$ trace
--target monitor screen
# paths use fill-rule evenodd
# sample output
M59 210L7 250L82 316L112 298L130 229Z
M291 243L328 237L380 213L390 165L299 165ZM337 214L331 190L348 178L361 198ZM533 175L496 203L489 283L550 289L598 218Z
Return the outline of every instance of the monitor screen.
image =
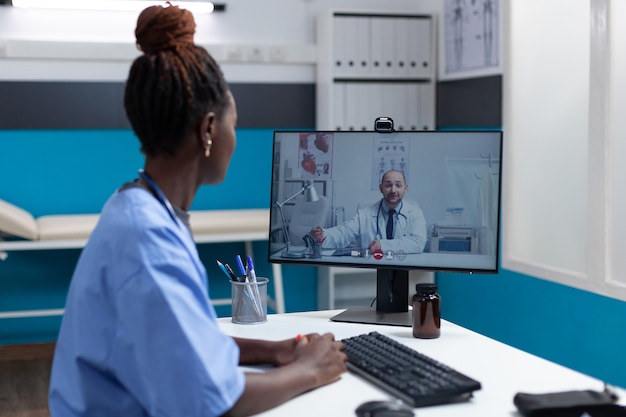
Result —
M269 261L279 263L374 268L378 270L377 311L406 311L407 305L389 306L380 292L394 292L385 287L397 280L402 288L409 270L418 269L472 273L496 273L498 269L502 131L275 131L274 135L272 172ZM402 294L395 299L406 300Z

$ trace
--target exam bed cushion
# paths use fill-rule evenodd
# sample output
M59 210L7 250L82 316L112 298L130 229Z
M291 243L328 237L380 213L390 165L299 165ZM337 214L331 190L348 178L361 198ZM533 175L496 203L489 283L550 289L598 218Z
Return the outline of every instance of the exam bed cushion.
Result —
M194 236L210 234L228 234L258 232L269 233L269 209L233 209L231 210L206 210L190 211L190 225Z
M84 239L89 237L99 218L98 214L53 215L42 216L36 219L27 211L3 200L0 200L0 233L7 235L30 240L61 240Z
M34 241L69 240L87 239L95 227L99 218L99 214L51 215L42 216L36 219L27 211L0 199L0 235L3 234ZM238 209L234 210L190 210L190 224L194 237L198 236L205 237L209 235L216 238L220 235L230 235L253 232L266 233L269 228L269 209Z
M9 235L31 240L35 240L39 239L39 236L37 223L33 216L28 212L18 207L0 199L0 232Z

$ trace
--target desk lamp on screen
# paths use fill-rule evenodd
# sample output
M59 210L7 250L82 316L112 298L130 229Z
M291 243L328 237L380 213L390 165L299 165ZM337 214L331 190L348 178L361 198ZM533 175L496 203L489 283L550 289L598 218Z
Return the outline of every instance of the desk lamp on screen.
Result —
M281 223L281 228L284 238L285 248L281 253L281 257L286 258L304 258L305 256L306 249L295 250L291 250L291 240L289 236L288 229L283 209L283 206L298 196L304 194L305 198L305 202L314 202L319 201L319 197L314 186L313 181L307 179L301 189L281 202L276 202L275 205L278 211Z
M332 320L339 321L412 326L412 316L409 310L409 270L446 271L464 273L497 273L500 223L502 131L394 131L391 118L378 118L373 131L274 131L271 198L272 204L269 230L282 230L282 238L270 239L268 257L271 263L377 269L375 303L350 306ZM312 189L329 202L329 210L307 225L307 218L294 218L301 214L287 203ZM289 239L289 225L306 223L304 244L294 246ZM313 232L319 225L323 231L321 237ZM388 226L389 212L392 219Z

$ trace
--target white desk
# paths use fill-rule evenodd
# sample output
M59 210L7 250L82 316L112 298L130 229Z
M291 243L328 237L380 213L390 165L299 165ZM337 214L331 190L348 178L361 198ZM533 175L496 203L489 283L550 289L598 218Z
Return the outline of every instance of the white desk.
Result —
M332 322L328 319L342 310L271 315L268 316L268 322L260 325L233 325L228 318L219 319L222 330L233 336L277 340L293 337L297 334L333 332L338 339L372 331L383 333L480 381L483 386L469 402L420 408L415 409L416 417L447 417L456 416L488 417L518 416L513 400L516 392L532 392L539 393L583 389L603 390L603 382L496 341L451 323L442 321L441 338L429 340L416 339L412 337L411 328L405 327L383 326ZM366 401L392 398L377 387L350 373L345 373L339 381L305 394L261 415L275 417L312 416L354 416L355 407ZM622 404L626 404L626 389L617 391Z
M359 256L332 256L331 254L334 250L323 249L322 253L322 257L318 259L313 259L308 256L298 259L299 262L315 264L326 263L333 266L338 264L361 265L368 267L379 267L383 268L390 265L394 265L419 266L425 268L434 268L436 269L442 265L446 265L452 268L467 268L475 270L488 270L492 268L495 262L495 255L470 254L466 253L434 253L406 254L402 260L395 258L388 259L386 256L379 260L372 257L366 258ZM293 253L307 253L307 248L304 246L291 246L289 250ZM271 254L270 259L281 261L288 259L282 256L282 249Z

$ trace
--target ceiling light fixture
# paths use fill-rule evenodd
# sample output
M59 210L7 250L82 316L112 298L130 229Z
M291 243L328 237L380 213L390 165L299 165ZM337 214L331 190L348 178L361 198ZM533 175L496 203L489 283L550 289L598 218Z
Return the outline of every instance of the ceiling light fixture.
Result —
M165 5L166 1L136 0L12 0L13 7L22 8L61 9L86 10L113 11L140 11L151 5ZM211 13L214 11L225 11L225 5L215 5L211 2L199 1L170 1L171 4L188 10L195 14L202 14Z

